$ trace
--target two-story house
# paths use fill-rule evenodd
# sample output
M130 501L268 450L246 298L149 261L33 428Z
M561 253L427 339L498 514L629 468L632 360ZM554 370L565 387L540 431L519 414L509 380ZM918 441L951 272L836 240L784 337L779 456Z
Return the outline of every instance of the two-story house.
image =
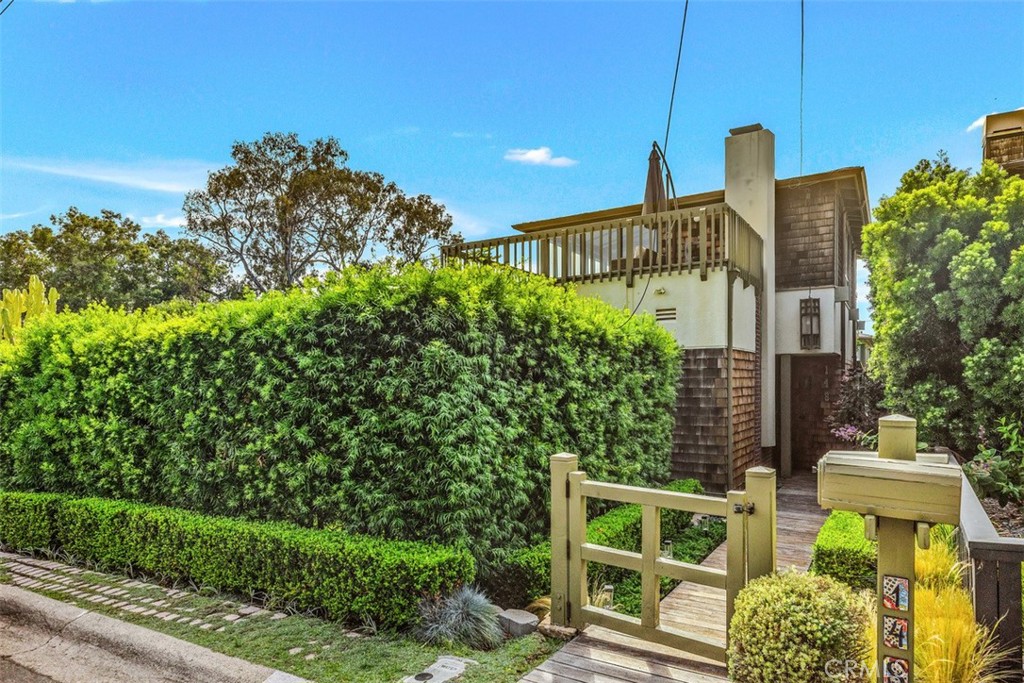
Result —
M710 491L742 486L747 467L773 464L784 475L810 468L831 444L825 419L842 367L856 360L856 264L862 226L869 220L870 210L864 169L855 167L785 179L775 178L775 135L758 124L732 130L725 140L725 189L671 199L666 210L644 215L641 203L515 225L518 235L444 247L444 260L488 260L576 284L579 294L598 297L615 306L654 315L685 349L678 389L672 457L673 475L698 477Z

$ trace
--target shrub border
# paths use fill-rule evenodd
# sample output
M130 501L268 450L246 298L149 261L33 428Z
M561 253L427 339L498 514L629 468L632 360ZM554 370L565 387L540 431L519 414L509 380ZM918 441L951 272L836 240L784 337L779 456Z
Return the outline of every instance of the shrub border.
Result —
M185 580L244 595L257 594L307 610L315 610L332 619L351 621L373 620L378 626L397 627L414 623L422 596L443 594L475 578L475 562L467 550L416 542L383 540L352 535L339 531L307 529L281 522L256 522L202 515L178 509L105 499L81 499L61 494L0 492L0 542L15 550L56 552L109 569L139 571L168 580Z

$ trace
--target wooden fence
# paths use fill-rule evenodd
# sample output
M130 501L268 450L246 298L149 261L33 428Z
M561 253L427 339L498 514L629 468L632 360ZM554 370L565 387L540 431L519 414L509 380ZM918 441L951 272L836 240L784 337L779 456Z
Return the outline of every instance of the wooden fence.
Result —
M966 563L965 581L972 596L977 621L994 628L999 642L1012 653L1006 666L1019 674L1024 666L1022 615L1022 564L1024 560L1024 539L1000 537L992 524L973 489L965 478L962 488L959 535L961 559Z
M552 536L552 623L582 629L591 623L638 638L725 663L727 644L660 624L660 576L716 587L726 592L725 624L731 620L735 597L748 581L776 570L776 471L756 467L747 471L748 491L730 491L726 498L673 492L592 481L578 467L576 455L558 454L551 458L552 489L551 510ZM727 520L727 561L725 571L661 557L660 518L662 508L723 517ZM589 543L586 537L586 509L588 497L642 506L641 553L636 553ZM587 562L597 562L641 573L642 606L640 619L589 604Z

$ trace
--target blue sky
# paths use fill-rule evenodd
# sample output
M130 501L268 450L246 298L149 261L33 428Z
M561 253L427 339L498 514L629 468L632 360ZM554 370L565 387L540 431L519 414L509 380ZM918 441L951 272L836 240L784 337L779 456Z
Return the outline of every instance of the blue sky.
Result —
M511 223L641 201L650 141L663 138L683 2L629 3L588 2L251 3L153 2L58 3L18 0L0 20L0 232L27 227L73 205L90 212L113 208L153 228L177 225L185 190L202 185L208 171L227 164L232 141L256 139L267 131L297 131L305 140L333 134L349 152L352 167L380 171L409 192L427 192L445 203L468 238L507 233ZM873 201L893 190L901 172L943 148L957 165L978 166L981 132L969 127L981 114L1024 107L1024 2L833 2L807 1L804 172L865 165ZM799 2L691 2L669 156L680 194L721 188L723 139L729 128L757 121L776 132L779 177L799 174Z

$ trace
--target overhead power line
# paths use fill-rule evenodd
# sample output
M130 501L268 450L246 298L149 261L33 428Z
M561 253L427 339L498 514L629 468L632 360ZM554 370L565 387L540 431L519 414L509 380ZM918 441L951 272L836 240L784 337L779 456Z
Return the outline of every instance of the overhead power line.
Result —
M801 0L800 59L800 174L802 177L804 170L804 96L805 64L805 0Z
M654 142L654 148L657 152L666 177L666 201L670 191L672 201L677 198L673 179L666 155L671 127L674 102L676 93L688 13L689 0L685 1L681 28L669 106L664 144L661 148ZM620 328L629 323L637 313L645 298L653 277L653 267L648 275L643 292L629 316L622 324ZM628 245L628 249L632 250L632 245Z
M670 99L664 143L661 150L663 158L668 149L668 144L678 78L687 19L688 12L689 0L686 0L685 4L677 53L677 57Z

